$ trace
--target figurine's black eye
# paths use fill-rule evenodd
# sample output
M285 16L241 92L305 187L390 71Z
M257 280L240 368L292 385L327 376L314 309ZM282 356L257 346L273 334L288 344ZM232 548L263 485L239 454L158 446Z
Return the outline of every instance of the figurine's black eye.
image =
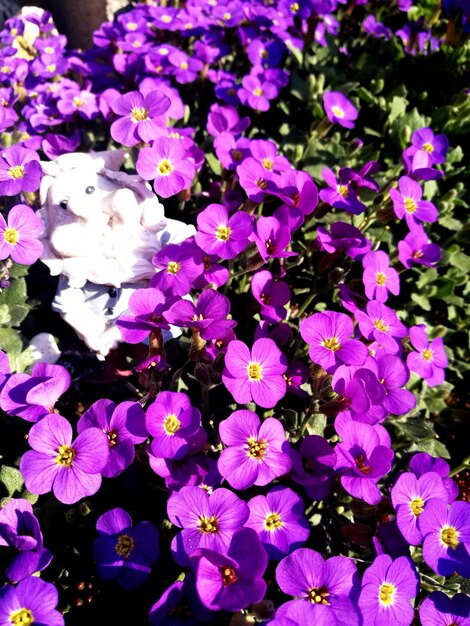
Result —
M66 200L62 200L59 202L59 206L64 210L67 210L68 206L68 201Z
M94 193L95 189L96 188L92 186L88 186L85 191L86 194L89 195Z

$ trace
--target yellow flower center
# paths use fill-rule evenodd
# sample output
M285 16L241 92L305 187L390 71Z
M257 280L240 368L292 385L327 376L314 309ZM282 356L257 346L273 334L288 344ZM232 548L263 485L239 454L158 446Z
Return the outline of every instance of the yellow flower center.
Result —
M30 610L23 608L15 611L10 614L9 619L12 625L19 626L28 626L35 621L33 614Z
M224 13L223 16L224 20L230 20L232 18L232 14L228 12Z
M127 25L127 29L131 31L133 31L137 30L138 26L136 23L130 22Z
M338 105L337 107L336 105L332 107L332 110L336 118L343 118L345 114L343 109L341 109Z
M9 168L9 172L10 176L14 179L20 179L24 177L24 167L20 165Z
M405 210L410 214L412 214L417 210L417 206L414 200L410 198L406 198L404 201Z
M73 100L73 104L78 108L82 107L85 103L84 100L83 100L78 97L74 97Z
M60 446L58 450L58 454L55 459L55 463L60 466L71 467L76 456L76 450L70 446L64 444Z
M262 375L262 369L261 365L257 362L250 362L247 367L249 379L253 381L258 381L262 380L263 376Z
M434 152L434 147L431 143L427 142L423 145L422 149L426 152L430 154Z
M372 471L372 470L371 466L367 465L365 461L365 458L363 454L360 454L355 458L356 466L362 474L367 475Z
M388 324L387 326L384 322L384 320L379 319L374 321L374 326L381 332L387 332L388 330Z
M228 566L226 567L219 568L220 574L221 572L222 578L223 586L226 587L231 585L236 582L238 578L234 569Z
M253 94L259 97L263 95L263 91L260 87L256 87L253 92Z
M267 447L267 441L263 440L258 440L251 436L247 441L248 446L247 453L249 457L262 461L266 453Z
M290 5L290 11L293 13L297 13L300 9L299 3L295 2Z
M231 232L232 232L230 227L226 226L219 226L216 231L216 238L222 241L226 241L229 239Z
M54 52L54 48L50 46L48 46L44 48L44 52L48 54L53 54Z
M394 585L389 583L383 583L379 589L379 600L382 605L388 606L393 603L394 594L396 590Z
M433 351L428 349L425 349L422 353L423 358L427 361L431 361L433 356Z
M160 162L158 166L158 170L161 175L166 176L170 174L173 170L174 169L169 160L165 159Z
M130 555L134 547L134 542L133 538L125 534L121 534L118 538L117 542L114 548L117 554L125 559L129 558Z
M330 595L323 587L319 588L313 588L309 589L308 594L308 599L311 603L316 604L330 605L326 598Z
M111 431L103 430L107 436L108 438L109 443L109 447L112 448L117 444L118 435L115 431Z
M204 534L214 534L218 532L218 520L216 516L207 517L203 516L199 517L198 527L199 531Z
M170 436L174 436L176 432L180 429L181 425L181 421L173 414L169 414L165 419L163 424L166 434Z
M382 286L386 284L387 279L386 275L381 272L378 272L376 276L376 281L379 286Z
M52 73L56 71L56 66L55 64L51 64L46 67L46 68L48 71Z
M169 23L172 21L172 17L169 15L165 15L161 16L161 21L168 24Z
M417 517L422 513L424 508L424 503L423 501L419 496L411 501L410 507L414 515Z
M348 186L344 185L338 185L337 188L338 193L344 198L347 198L349 194L349 190Z
M334 352L338 351L341 347L341 345L337 337L331 337L331 338L323 340L321 343L322 346L333 352Z
M4 239L8 244L15 245L19 240L19 233L16 229L12 228L6 228L4 232Z
M269 531L273 531L283 526L283 523L279 514L275 513L273 513L266 517L264 524L266 530Z
M455 550L460 542L458 541L459 533L455 527L446 526L441 529L441 541L447 546Z
M149 117L147 109L143 107L134 107L133 109L132 107L130 118L132 122L137 123L141 121L147 120Z
M273 167L274 164L272 160L267 158L265 158L262 160L262 164L264 168L270 171L274 168Z
M180 65L180 68L184 70L187 70L188 68L188 63L186 61L182 61Z
M178 273L181 268L181 264L177 262L171 261L170 261L167 266L167 272L174 275Z

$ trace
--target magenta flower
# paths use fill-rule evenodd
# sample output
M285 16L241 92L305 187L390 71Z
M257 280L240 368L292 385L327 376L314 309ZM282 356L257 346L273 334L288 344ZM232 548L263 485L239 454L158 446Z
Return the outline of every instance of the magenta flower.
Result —
M399 219L405 219L410 230L414 230L420 222L435 222L438 218L438 213L436 207L431 202L421 200L423 191L418 183L407 176L402 176L398 182L398 190L393 188L389 192L392 199L395 213Z
M217 255L223 259L232 259L244 250L249 242L249 238L253 230L252 218L246 213L240 211L229 217L227 208L219 204L210 204L205 210L198 214L197 218L198 230L195 236L195 241L204 252L211 255Z
M269 271L259 271L252 277L251 289L254 297L261 304L261 317L271 323L275 323L283 320L286 316L287 312L284 306L290 301L291 293L288 284L283 281L274 281L272 275Z
M234 489L245 489L253 485L263 486L269 484L272 480L289 472L292 466L289 454L289 447L282 424L276 418L268 418L261 424L257 415L251 411L245 410L239 410L232 413L230 417L220 423L219 428L220 437L227 448L222 451L218 461L218 468L220 473Z
M354 127L354 120L356 120L358 116L358 109L340 92L325 91L323 97L323 103L327 117L333 124L337 123L346 128L350 129Z
M367 210L367 206L360 201L352 183L349 173L345 176L340 170L339 180L331 169L325 167L322 171L322 176L329 188L322 189L319 193L320 199L335 208L346 211L357 216Z
M116 320L116 324L120 330L123 340L128 343L139 343L143 341L148 337L150 332L160 329L169 329L169 325L163 317L162 313L170 306L174 299L170 298L166 298L160 290L156 288L149 287L145 289L136 289L132 294L129 300L128 306L131 314L122 315Z
M263 76L263 72L257 73L253 71L242 78L242 86L238 91L238 96L243 104L257 111L267 111L270 107L270 101L278 96L279 90L278 86L273 82L268 81Z
M406 472L401 474L391 491L392 503L397 512L397 524L402 534L408 543L412 545L419 545L423 538L420 529L420 517L425 508L428 501L432 498L436 498L447 501L447 492L443 484L442 479L436 472L428 472L417 478L412 472Z
M310 344L309 355L313 362L319 364L328 372L334 371L340 364L345 363L351 365L362 365L368 355L367 347L358 340L350 338L354 331L353 322L346 314L329 311L321 313L316 313L300 322L300 333L303 340Z
M442 383L445 377L445 369L449 363L444 349L443 338L437 337L430 342L428 341L424 324L410 327L410 342L417 352L410 352L407 357L407 364L411 371L415 372L425 380L428 386L433 387Z
M302 439L299 451L292 449L290 453L293 467L292 470L292 480L297 483L303 486L308 497L315 501L325 499L330 492L335 476L334 466L337 459L336 453L324 437L317 435L308 435Z
M388 353L396 354L400 350L401 344L398 340L406 336L408 332L405 326L400 321L393 310L385 305L375 300L371 300L366 307L366 313L358 310L354 313L362 335L369 340L374 340Z
M470 597L462 592L450 597L439 591L434 591L422 602L419 608L419 616L421 623L431 626L468 626L470 623Z
M89 428L99 428L106 434L109 444L109 460L100 473L105 477L114 477L118 475L132 463L135 455L135 444L143 443L147 439L148 435L145 424L145 413L139 402L126 401L117 405L109 399L101 399L92 404L80 418L77 424L78 433L84 432Z
M203 548L197 551L192 560L197 561L196 569L196 586L201 602L208 608L212 610L240 611L249 605L261 601L266 591L266 584L262 577L268 564L268 559L265 551L255 531L250 528L242 528L234 534L227 551L222 554L216 551Z
M38 239L43 230L43 225L41 221L29 206L22 204L18 204L11 208L5 221L4 217L0 213L0 261L10 257L14 262L25 265L31 265L37 261L43 251L43 245Z
M28 441L32 449L24 454L20 462L20 469L25 481L26 488L33 493L40 495L52 490L56 498L65 504L72 504L84 497L92 495L97 492L101 484L101 472L107 464L109 456L109 443L106 434L97 428L88 428L72 441L72 427L66 419L58 414L52 414L45 417L30 429Z
M410 626L414 617L414 611L411 602L416 596L419 590L419 577L412 561L409 557L401 556L394 560L388 555L378 555L370 567L365 571L362 582L362 588L359 600L359 607L362 613L365 624L372 626Z
M458 496L459 490L457 483L449 476L450 470L450 466L444 459L433 457L427 453L418 453L413 456L409 464L409 468L418 478L428 472L435 472L441 477L447 494L447 501L450 505Z
M396 415L406 414L416 406L416 398L412 392L401 388L409 381L409 370L398 356L387 354L380 354L375 359L371 359L366 362L367 366L371 368L380 382L383 386L385 392L385 396L382 401L383 406L387 412Z
M284 226L276 217L265 217L261 216L257 220L252 238L255 243L262 258L265 262L271 258L285 258L298 255L297 253L285 250L291 244L291 233L288 227Z
M90 120L95 119L98 115L97 99L96 95L86 90L81 90L77 87L66 89L61 93L57 105L57 109L65 116L70 116L76 113L82 118L86 120Z
M131 590L144 583L150 574L152 565L157 561L159 554L159 534L157 529L151 522L143 521L132 527L132 520L129 514L121 508L114 508L101 515L97 520L96 527L99 536L95 540L93 546L93 552L97 566L97 572L100 577L106 580L116 580L121 587L127 590Z
M273 177L273 172L264 168L262 164L252 157L247 157L236 169L241 186L246 193L249 199L258 204L263 201L267 191L269 182Z
M352 366L347 366L343 365L338 368L334 374L332 382L332 386L335 392L342 396L350 414L350 418L355 421L359 421L370 424L376 424L386 418L386 411L383 405L385 397L385 390L374 371L366 367L359 368ZM340 413L335 420L339 420L345 413Z
M341 429L335 424L337 430L343 441L334 448L337 455L336 470L341 476L341 484L348 493L355 497L363 500L369 504L377 504L382 499L382 495L376 484L382 477L390 471L394 455L390 445L390 439L384 428L380 426L373 426L360 422L350 421L342 424Z
M390 267L390 260L388 256L385 252L379 250L377 251L368 253L362 260L363 268L364 266L363 281L366 295L369 300L376 300L383 303L388 299L389 292L394 295L398 295L400 290L400 283L398 273L396 270Z
M320 625L324 623L333 626L359 626L361 620L355 603L359 584L359 579L354 562L349 558L342 556L335 556L326 560L316 551L306 548L300 548L282 560L276 568L276 581L283 592L298 599L292 601L283 606L298 604L308 602L315 610L311 612L315 619L310 623L317 624L317 615Z
M223 382L234 398L237 403L244 404L252 401L264 408L273 408L286 393L286 382L283 375L287 368L287 361L284 355L278 348L272 339L263 338L255 341L251 350L242 342L237 340L229 343L225 357L225 367L222 378Z
M172 542L172 552L178 564L186 566L189 562L188 558L196 550L200 548L206 548L225 553L236 530L242 527L248 519L249 511L247 504L231 491L224 488L216 488L210 496L206 490L198 486L183 487L179 492L172 494L168 501L167 508L168 517L173 524L183 530L175 536Z
M344 250L347 255L352 259L357 260L362 260L371 250L372 245L369 239L364 236L359 229L345 222L339 221L331 224L330 233L324 228L320 226L317 229L317 239L320 249L332 254L338 251Z
M195 259L195 246L184 242L181 244L168 244L162 248L152 260L152 262L159 271L152 277L150 287L156 287L160 290L167 296L183 296L189 293L194 279L200 275L201 270Z
M33 575L15 586L7 585L0 589L0 626L22 625L26 626L34 623L37 626L64 626L64 618L61 612L56 609L59 599L57 590L52 583L47 582Z
M137 172L145 180L153 180L153 186L156 193L164 199L174 195L183 190L190 188L196 172L194 161L189 157L180 140L161 136L156 139L151 147L141 149L137 158L136 167Z
M197 436L200 429L201 416L199 410L193 407L187 395L181 392L164 391L159 394L154 402L146 410L146 424L148 431L154 438L151 445L151 451L154 456L177 460L182 458L190 451L192 440Z
M276 486L265 495L254 496L248 503L250 514L244 526L252 528L256 531L270 559L278 560L302 546L309 536L310 532L310 525L304 515L304 504L301 497L289 488L282 486Z
M0 155L0 194L7 196L14 196L22 192L33 192L39 189L42 172L38 154L33 150L25 148L19 145L14 145L3 150Z
M423 557L425 562L438 574L442 576L450 576L456 572L467 579L470 575L470 503L463 501L456 501L449 506L446 501L435 499L430 499L420 518L420 529L424 538L423 549Z
M423 227L418 224L414 228L403 240L398 242L398 257L400 262L408 269L414 264L420 264L428 267L432 267L441 260L441 247L437 244L431 243Z
M449 147L449 143L447 137L442 134L435 135L432 129L428 127L424 127L413 132L411 139L412 145L419 150L425 151L429 156L433 164L439 164L444 163Z
M127 93L119 97L112 105L112 110L120 117L112 123L110 130L112 138L116 141L126 146L134 146L142 141L148 143L157 138L157 127L165 125L163 118L159 119L166 112L170 105L170 99L160 91L156 89L145 95L137 91Z

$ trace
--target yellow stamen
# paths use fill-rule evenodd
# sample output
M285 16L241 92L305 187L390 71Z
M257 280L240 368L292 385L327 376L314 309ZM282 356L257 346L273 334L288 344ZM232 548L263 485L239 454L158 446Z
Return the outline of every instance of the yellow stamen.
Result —
M78 108L82 107L85 103L84 100L83 100L78 97L74 97L73 100L73 104Z
M349 187L346 185L338 185L337 188L338 193L344 198L347 198L349 194Z
M71 467L76 456L76 450L70 446L63 444L58 449L58 454L55 459L55 463L60 466Z
M108 437L109 445L110 448L113 448L117 443L118 436L116 432L114 431L103 430L107 436Z
M374 326L381 332L387 332L389 327L384 322L384 320L379 319L374 321Z
M147 110L143 107L134 107L133 109L132 107L130 118L132 122L136 123L149 119L149 115Z
M169 414L165 419L163 424L166 434L170 436L174 436L176 432L180 429L181 425L181 421L173 414Z
M383 583L379 589L379 600L382 605L388 606L393 603L395 591L396 591L395 586L389 583Z
M17 165L19 166L14 166L9 169L9 173L12 179L20 179L24 177L24 167L21 165Z
M376 281L379 286L382 286L386 284L387 279L386 275L381 272L378 272L376 276Z
M6 228L4 232L4 239L8 244L13 245L17 244L19 240L19 233L16 229L12 228Z
M257 362L250 362L247 367L249 380L258 381L262 380L263 376L262 375L262 369L261 365Z
M213 516L209 517L200 516L199 518L198 527L199 531L204 534L214 534L218 532L218 521L217 517Z
M168 159L164 159L159 163L158 168L158 170L161 175L166 176L170 174L173 170L174 169L169 160Z
M263 95L263 91L260 87L257 87L253 90L253 94L259 97Z
M431 361L433 357L433 350L425 349L422 353L423 358L427 361Z
M456 549L460 542L458 541L459 533L455 527L446 526L441 529L441 539L442 543L454 550Z
M337 338L338 337L331 337L331 338L323 340L321 343L322 346L334 352L338 351L341 347L341 345Z
M267 158L265 158L262 160L262 164L264 168L270 171L272 171L273 167L274 164L272 160Z
M181 267L181 264L177 262L171 261L170 261L167 266L167 272L174 275L178 273Z
M423 500L419 497L418 497L414 499L413 499L410 504L411 509L414 515L417 517L422 513L424 508L424 504Z
M15 626L30 626L35 620L33 614L30 610L25 608L21 608L21 609L14 611L10 614L9 619L10 623Z
M184 70L187 70L188 68L189 67L187 62L186 61L182 61L180 65L180 68Z
M324 588L311 588L308 592L308 599L311 603L316 604L330 605L326 598L330 595Z
M434 147L431 143L427 142L423 145L422 149L426 152L430 154L434 152Z
M279 514L275 513L271 513L270 515L266 517L264 524L266 530L269 531L273 531L283 526L283 523Z
M222 241L226 241L229 239L231 232L232 232L230 227L226 226L219 226L216 231L216 238Z
M405 198L404 203L405 209L409 214L413 214L417 209L417 205L413 199L409 198Z
M268 443L264 440L257 440L253 437L249 437L247 441L248 446L247 453L249 457L262 461L266 453Z
M118 537L118 540L114 548L117 554L125 559L129 558L130 555L134 547L134 542L133 538L128 535L124 534Z
M222 575L222 580L224 588L225 587L229 586L234 583L238 580L238 578L234 569L230 567L223 567L218 569Z
M335 105L335 106L332 107L332 112L334 113L335 117L342 119L343 118L345 114L344 110L340 108L341 107Z

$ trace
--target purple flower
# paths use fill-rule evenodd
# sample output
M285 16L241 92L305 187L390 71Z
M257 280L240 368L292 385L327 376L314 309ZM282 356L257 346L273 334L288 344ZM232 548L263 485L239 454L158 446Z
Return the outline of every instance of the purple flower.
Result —
M148 336L150 332L154 332L160 329L169 329L169 325L163 317L162 314L174 300L170 298L166 298L160 290L156 288L149 287L145 289L136 289L132 294L129 300L128 307L132 315L121 315L116 322L124 341L128 343L139 343L145 340Z
M335 556L326 560L316 551L306 548L300 548L280 562L276 570L276 580L283 593L300 598L287 604L309 602L313 606L314 624L318 616L320 623L326 623L332 626L359 626L360 618L355 603L359 582L355 564L351 559L341 556ZM328 622L323 622L324 618L328 618Z
M170 99L159 90L155 90L145 95L134 91L121 96L113 103L112 109L119 117L111 126L110 132L114 140L126 146L134 146L142 141L148 143L157 137L157 126L163 125L163 121L158 119L166 112L170 105Z
M247 158L251 155L249 147L251 142L248 138L242 137L238 139L232 134L228 132L222 132L214 139L214 150L219 160L225 169L232 171Z
M365 423L349 421L341 425L339 430L338 423L334 424L343 441L336 446L337 461L334 469L341 474L341 484L348 493L355 497L363 500L369 504L377 504L382 499L382 495L376 484L391 468L394 454L390 446L390 438L383 427L370 425Z
M447 501L447 494L441 478L436 472L428 472L417 478L412 472L406 472L401 474L391 491L392 503L397 512L397 523L400 530L407 542L412 545L419 545L422 540L422 534L420 530L420 517L425 508L428 501L432 498L437 498Z
M422 602L419 608L419 615L421 623L427 626L469 626L470 622L470 600L469 596L463 593L455 594L452 598L439 591L434 591Z
M250 124L250 120L247 116L240 119L237 109L231 106L222 106L216 103L211 106L211 108L208 116L207 125L207 132L215 137L223 133L228 132L236 136L240 135Z
M267 111L270 107L270 100L276 98L279 93L279 87L273 82L267 81L262 70L260 73L253 71L242 78L242 86L238 91L238 97L243 104L257 111Z
M435 135L432 129L428 127L424 127L413 132L411 139L412 145L419 150L422 150L428 153L433 164L439 164L444 163L449 147L449 143L447 138L444 134Z
M287 283L283 281L274 282L272 275L269 271L259 271L252 277L251 289L254 296L261 306L261 317L269 322L274 323L278 322L285 318L287 313L284 305L289 302L291 295L289 287Z
M195 578L193 572L188 572L185 576L184 581L178 581L169 586L151 608L149 614L149 622L151 626L205 626L213 621L214 613L203 606L200 600L195 587Z
M248 503L250 514L244 526L252 528L256 531L270 559L278 560L298 548L308 539L310 532L310 526L304 515L304 504L300 496L290 489L283 486L276 486L265 495L254 496Z
M362 588L359 600L359 606L364 619L364 623L373 626L410 626L414 617L414 611L411 602L416 596L419 590L419 578L414 565L409 557L401 556L394 560L388 555L378 555L370 567L365 571L362 582Z
M209 340L216 339L223 336L232 328L237 325L235 321L226 319L230 309L230 301L223 295L212 289L206 289L200 294L195 306L190 300L180 300L174 303L164 314L164 318L173 325L180 327L187 327L199 331L201 338L205 340Z
M459 493L459 488L453 479L449 475L450 469L449 465L444 459L433 457L427 453L418 453L413 456L409 464L409 468L418 478L428 472L435 472L441 477L447 493L447 502L450 504L456 499Z
M330 612L326 611L317 611L314 606L308 602L299 602L294 600L286 603L277 608L274 620L269 621L269 626L299 626L299 624L315 624L315 626L331 626Z
M374 359L367 359L366 364L376 374L377 378L383 386L385 392L385 396L382 401L383 405L387 412L396 415L406 414L416 406L416 398L412 392L401 388L409 381L409 370L398 356L387 354L380 354Z
M334 391L343 397L350 414L350 419L370 424L375 424L383 420L386 416L386 411L383 406L385 395L385 390L374 371L366 367L357 368L352 366L343 366L338 367L333 377L332 384ZM339 413L336 419L337 420L348 414Z
M464 577L470 577L470 556L468 551L470 546L470 503L462 501L456 501L449 506L446 501L435 499L430 499L420 518L420 529L424 538L423 549L423 559L437 574L444 576L450 576L455 572Z
M393 310L378 301L372 300L366 305L366 313L359 310L355 311L355 316L362 334L368 340L375 340L388 353L396 354L400 349L401 343L397 340L406 336L408 332L405 326L401 323Z
M408 269L415 263L423 265L427 267L433 267L441 258L441 249L439 245L431 243L424 229L421 225L417 224L414 228L403 240L398 242L398 256L401 263Z
M389 193L392 200L395 213L399 219L405 219L410 230L414 230L421 221L428 222L435 222L438 218L438 213L436 207L430 201L421 201L423 191L418 183L407 176L399 178L398 185L399 190L392 188Z
M430 154L424 150L420 150L413 146L411 146L403 150L402 159L406 174L416 180L434 180L442 178L444 171L433 168L433 161Z
M379 250L377 251L368 253L362 260L363 268L364 266L363 281L366 295L369 300L376 300L383 303L388 299L389 292L395 295L399 295L400 287L399 277L396 270L390 267L390 260L388 256L385 252Z
M84 432L89 428L99 428L106 434L109 444L109 460L101 472L104 477L114 477L118 475L132 463L135 453L134 445L144 442L148 436L145 424L145 412L139 403L130 401L123 402L116 406L111 400L101 399L92 404L80 418L77 424L78 433Z
M244 404L252 401L264 408L273 408L286 393L286 382L283 375L287 368L287 362L285 356L278 348L272 339L263 338L255 341L251 350L242 342L237 340L229 343L225 357L225 367L222 378L224 384L233 396L237 403Z
M263 201L267 191L269 182L273 177L273 173L262 166L262 164L252 157L247 157L241 164L237 166L236 170L241 186L246 193L249 199L258 204Z
M37 626L64 626L64 617L56 608L59 599L57 589L52 584L32 575L15 586L8 585L0 589L0 626L23 625L27 626L33 623Z
M283 226L277 218L273 217L265 217L261 216L257 220L252 238L255 243L262 258L265 262L270 258L285 258L298 255L294 252L286 251L291 242L291 234L289 228Z
M131 590L142 584L148 578L153 564L157 561L159 554L159 537L157 528L151 523L147 521L140 522L133 528L131 516L121 508L115 508L106 512L98 518L96 526L99 535L93 545L93 552L97 567L97 572L100 577L106 580L116 580L121 587L127 590Z
M140 149L135 168L139 175L145 180L153 180L153 188L158 195L164 198L172 196L185 189L190 189L196 170L194 160L189 157L187 151L179 140L162 136L156 139L151 147Z
M171 522L183 530L175 536L172 542L172 552L178 564L187 565L189 556L196 550L200 548L206 548L224 553L228 550L234 532L244 525L249 515L249 508L237 495L225 488L215 489L210 496L206 490L198 486L188 486L183 488L178 492L172 494L168 501L167 508L167 513Z
M146 417L147 430L154 438L151 445L152 454L157 457L178 460L185 456L191 448L192 441L199 435L201 418L199 410L191 406L190 401L186 394L179 392L164 391L159 394L154 402L147 408Z
M168 244L162 248L152 260L152 262L160 271L153 276L150 285L159 289L166 295L183 296L189 293L193 280L201 274L200 269L196 262L194 245L190 245L184 242L181 244Z
M39 189L42 172L38 154L33 150L27 149L18 145L14 145L3 150L0 155L0 194L7 196L14 196L22 192L33 192Z
M292 466L289 454L289 447L282 424L276 418L268 418L261 424L257 415L251 411L245 410L237 410L219 424L219 431L222 442L228 447L222 451L218 461L218 468L220 473L234 489L245 489L253 485L263 486L269 484L272 480L289 472Z
M354 188L349 174L345 175L340 171L339 181L332 170L325 167L322 171L322 176L329 187L326 189L322 189L319 193L320 199L335 208L346 211L353 214L358 215L364 212L368 208L358 198L357 194Z
M334 371L340 364L345 363L352 365L362 365L367 357L368 353L366 346L359 341L350 338L354 330L352 321L346 314L329 311L321 313L316 313L300 322L300 332L302 339L310 345L309 354L313 362L319 364L328 372Z
M292 470L292 480L297 483L303 486L309 498L315 501L325 499L330 492L335 475L334 468L337 458L336 454L325 438L317 435L307 435L302 441L299 451L292 449L290 453L293 467Z
M8 212L7 221L0 213L0 260L10 257L14 262L25 265L32 265L41 256L43 249L43 245L38 239L43 230L43 225L41 221L29 206L22 204L17 204Z
M218 256L223 259L232 259L245 249L249 242L249 238L253 230L252 218L246 213L240 211L229 217L227 208L219 204L210 204L205 210L198 214L197 218L198 230L195 236L195 241L205 253Z
M6 575L9 580L15 582L22 580L47 567L52 559L52 553L43 547L43 539L38 520L35 516L30 502L24 499L10 499L0 510L0 546L8 546L14 550L14 554L6 570Z
M325 91L323 97L323 103L327 117L333 124L337 123L346 128L350 129L354 127L354 120L356 120L358 116L358 111L356 107L340 92Z
M20 462L20 470L24 478L27 489L36 494L43 494L52 490L56 498L65 504L72 504L84 497L92 495L97 492L101 484L101 472L108 462L109 454L109 445L107 435L97 428L89 428L72 441L72 427L66 419L58 414L52 414L45 417L30 429L28 441L32 449L23 455Z
M57 105L57 109L65 116L70 116L78 113L80 117L86 120L90 120L95 119L98 115L97 97L92 93L86 90L80 90L77 85L77 88L65 89L61 92Z
M71 381L69 373L63 366L41 362L33 366L31 375L22 373L11 375L5 384L0 395L0 406L7 414L18 416L27 421L36 422L44 416L55 411L55 404L62 394L69 388Z
M410 352L407 357L407 366L423 378L426 382L428 386L433 387L442 383L445 377L445 369L449 363L444 349L443 338L437 337L430 342L428 342L424 323L410 328L410 342L417 352Z
M357 228L345 222L339 221L332 224L330 228L330 233L324 228L320 226L317 229L317 239L320 249L332 254L338 251L344 250L351 259L360 260L371 251L372 244Z
M197 561L196 578L196 586L200 599L205 606L212 610L240 611L249 605L261 601L266 591L266 584L262 577L267 567L268 559L265 551L255 531L250 528L243 528L234 533L226 554L203 548L198 551L194 557Z

